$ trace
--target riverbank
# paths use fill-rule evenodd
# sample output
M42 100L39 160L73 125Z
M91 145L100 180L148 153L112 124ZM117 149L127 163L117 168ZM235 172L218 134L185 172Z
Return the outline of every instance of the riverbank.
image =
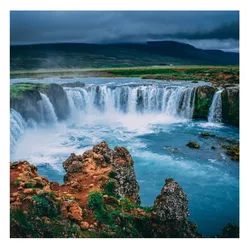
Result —
M10 78L30 78L39 79L51 77L65 78L84 77L139 77L145 79L172 80L183 80L204 81L213 83L217 86L224 85L239 85L239 66L196 66L155 66L143 67L109 68L100 68L92 69L94 68L71 69L33 70L11 71L10 74Z

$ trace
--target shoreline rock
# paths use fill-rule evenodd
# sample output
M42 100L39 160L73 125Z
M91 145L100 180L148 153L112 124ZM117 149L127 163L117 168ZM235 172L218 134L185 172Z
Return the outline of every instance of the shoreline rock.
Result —
M103 141L81 155L71 154L68 159L64 161L63 166L66 171L64 184L60 185L56 182L50 182L46 177L42 177L37 173L38 168L25 161L10 163L10 236L22 238L26 237L53 238L77 237L82 238L99 237L128 238L183 237L187 238L198 237L203 237L198 231L196 224L188 220L189 211L187 195L175 180L170 178L166 180L160 194L156 199L153 206L149 207L140 206L139 186L137 182L133 165L133 160L127 148L117 146L114 150L110 149L107 143Z

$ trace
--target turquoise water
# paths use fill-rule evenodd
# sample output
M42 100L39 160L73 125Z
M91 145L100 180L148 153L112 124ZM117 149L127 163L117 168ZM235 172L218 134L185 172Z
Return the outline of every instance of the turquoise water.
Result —
M178 120L157 115L136 116L120 115L106 118L96 117L83 117L75 123L74 121L58 124L49 128L28 129L18 143L15 153L11 155L11 161L26 159L39 167L39 173L54 181L63 182L64 171L61 163L73 152L79 155L104 139L112 149L115 145L127 147L133 157L137 179L140 186L140 193L142 204L148 206L152 205L164 184L165 178L174 178L188 195L190 214L190 219L197 223L200 231L207 236L218 234L229 221L239 224L239 164L228 157L220 147L224 142L215 138L200 138L199 133L207 131L217 136L238 139L239 135L238 129L218 124L209 124L205 122ZM185 146L190 141L195 141L200 144L200 149L191 149ZM215 146L217 150L212 150L210 146ZM173 152L169 148L174 148Z

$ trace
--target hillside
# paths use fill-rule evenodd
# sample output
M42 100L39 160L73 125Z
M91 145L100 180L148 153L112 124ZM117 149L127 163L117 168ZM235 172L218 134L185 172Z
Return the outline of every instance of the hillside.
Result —
M10 70L50 69L67 68L96 68L119 67L148 66L155 65L226 65L238 65L239 61L239 53L230 53L217 50L205 50L199 49L187 44L171 41L163 41L159 42L150 42L142 44L68 44L43 44L16 46L10 46Z

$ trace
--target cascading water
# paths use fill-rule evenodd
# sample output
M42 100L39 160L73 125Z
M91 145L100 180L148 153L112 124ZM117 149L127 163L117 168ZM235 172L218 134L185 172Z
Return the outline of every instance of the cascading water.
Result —
M105 85L101 86L92 86L85 89L77 88L65 88L71 109L71 112L80 111L87 113L110 113L114 112L125 113L164 113L167 115L191 119L193 114L195 89L194 87L182 87L178 86L174 87L170 86L146 85L138 86L123 86L111 87Z
M57 117L55 113L54 108L48 97L45 94L41 93L40 94L42 99L39 103L41 115L42 121L45 123L56 123L57 121Z
M13 109L11 109L10 112L10 146L11 152L13 152L15 148L16 143L23 133L27 125L26 121L24 119L21 115L21 114L16 111Z
M218 122L218 123L222 121L222 103L221 94L223 90L224 89L219 89L214 95L211 106L210 107L208 117L208 122L210 122L214 123Z

